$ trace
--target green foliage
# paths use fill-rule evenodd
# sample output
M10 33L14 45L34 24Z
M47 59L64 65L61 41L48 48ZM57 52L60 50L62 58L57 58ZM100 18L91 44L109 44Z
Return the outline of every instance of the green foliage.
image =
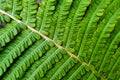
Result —
M40 4L37 3L37 0L0 0L0 10L4 10L7 13L11 15L10 17L0 12L0 24L4 24L4 28L0 28L0 80L120 80L120 0L41 0ZM50 38L48 39L43 37L44 36ZM12 16L18 20L13 19ZM21 23L16 20L22 21ZM41 33L44 35L42 37Z

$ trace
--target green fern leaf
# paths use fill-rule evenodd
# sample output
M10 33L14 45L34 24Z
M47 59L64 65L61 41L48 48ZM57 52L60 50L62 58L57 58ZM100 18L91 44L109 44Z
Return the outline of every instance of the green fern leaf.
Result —
M120 25L120 0L41 0L39 4L36 0L0 0L0 80L120 80Z

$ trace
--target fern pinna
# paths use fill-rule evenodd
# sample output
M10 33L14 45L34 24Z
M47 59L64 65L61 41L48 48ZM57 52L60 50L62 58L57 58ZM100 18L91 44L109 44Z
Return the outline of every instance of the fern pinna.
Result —
M120 80L120 0L37 0L0 0L0 80Z

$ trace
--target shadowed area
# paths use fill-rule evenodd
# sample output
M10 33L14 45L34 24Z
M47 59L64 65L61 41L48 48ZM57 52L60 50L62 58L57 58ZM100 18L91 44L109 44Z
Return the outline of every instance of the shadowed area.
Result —
M40 1L42 0L38 0L38 3L42 2Z
M2 23L4 24L0 24L0 28L3 28L6 23Z

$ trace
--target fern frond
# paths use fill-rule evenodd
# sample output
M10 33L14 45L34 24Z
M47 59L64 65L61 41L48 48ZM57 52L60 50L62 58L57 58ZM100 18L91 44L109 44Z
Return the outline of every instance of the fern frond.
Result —
M29 30L25 30L27 31L24 31L24 33L17 37L15 41L14 39L14 42L7 47L6 50L3 51L3 53L1 53L1 57L0 60L1 58L0 62L1 63L0 66L1 73L0 71L0 76L5 72L10 65L12 62L13 64L13 60L22 54L20 53L22 52L27 48L29 48L27 47L33 44L33 41L34 43L36 39L40 39L39 38L39 36L36 38L37 34L35 34Z
M94 74L91 74L88 78L87 80L97 80L97 79Z
M41 27L41 26L43 19L46 7L47 1L49 0L45 0L41 2L39 6L40 6L38 9L37 14L37 18L36 16L37 19L36 25L37 23L36 28L38 31Z
M56 79L60 79L64 76L65 76L67 72L76 62L73 58L69 58L59 69L55 72L51 78L52 80ZM69 67L68 68L68 66L69 66Z
M89 6L85 16L81 22L79 26L80 26L80 27L77 37L78 42L76 43L79 43L75 46L78 48L79 51L79 47L81 46L83 40L84 34L88 24L91 17L91 15L93 15L97 7L97 5L101 4L100 3L100 0L97 0L93 1L91 0L91 3L90 6Z
M64 76L62 79L64 80L69 79L76 70L77 69L79 68L81 64L77 62L72 66L71 65L71 69L69 66L69 71L67 71L66 75L68 76Z
M76 10L77 10L80 3L80 0L76 0L72 2L74 3L70 6L72 6L70 10L70 12L66 21L65 26L65 30L63 40L63 46L66 46L69 33L71 26L72 23L70 22L73 22L74 14L75 16Z
M45 11L43 16L44 16L41 24L40 31L45 34L48 35L50 34L49 29L50 31L52 20L53 14L55 10L55 5L56 7L57 0L48 0L47 2Z
M42 78L47 71L48 70L53 67L51 66L60 60L59 59L63 58L62 57L62 55L60 51L62 50L59 49L57 50L56 50L54 54L52 54L49 58L44 61L44 63L43 63L32 73L31 77L28 78L28 80L31 79L36 79L38 76L39 73L40 78L41 76Z
M0 2L1 6L0 4L0 9L4 10L18 19L20 19L20 13L22 9L22 1L18 0L1 0ZM3 16L5 15L0 14L0 23L2 23L6 21L7 22L11 21L9 20L11 19L7 16Z
M4 15L0 13L0 24L4 23L5 22L10 22L10 18L8 16L4 16Z
M30 66L26 72L25 77L24 75L22 79L25 80L23 79L27 79L31 76L29 75L33 75L35 74L31 74L42 64L42 62L43 64L46 59L47 56L48 58L51 54L52 56L52 52L53 54L56 49L54 46L53 48L52 48L45 53L47 54L45 54L40 58L34 62L32 66ZM38 72L37 76L39 74ZM39 76L38 76L39 78L41 77ZM47 66L46 65L46 67L47 67Z
M109 20L112 15L113 15L116 10L117 9L111 9L111 7L115 7L116 6L112 4L117 1L113 1L108 7L107 10L106 8L107 13L105 13L104 18L97 24L99 24L96 31L94 33L92 38L92 42L90 46L88 51L87 51L89 54L88 53L86 58L88 62L90 57L92 53L93 49L94 51L94 47L95 47L98 40L98 36L99 37L101 33L104 28L105 25L110 22ZM113 31L116 32L116 30Z
M120 39L119 41L120 35L120 33L118 33L112 41L107 51L106 52L105 57L103 59L100 69L100 71L104 71L104 75L106 75L108 74L108 70L109 72L113 64L116 60L117 58L118 60L119 55L120 57L119 50L118 46L120 42L119 43ZM116 53L115 52L118 47L118 49ZM107 65L109 64L109 68ZM112 57L115 56L115 58ZM107 69L106 67L107 66ZM105 74L105 73L106 73L107 74Z
M86 72L85 67L84 69L84 65L81 65L69 78L68 80L73 80L73 79L77 80L81 78Z
M86 55L88 55L86 54L90 52L88 52L89 46L92 42L92 37L95 31L96 31L97 25L96 23L98 22L101 16L103 16L104 12L104 11L108 5L109 5L112 0L107 0L109 1L105 0L102 0L99 5L96 9L94 13L91 17L89 22L88 22L86 31L85 31L82 43L80 49L79 55L83 56ZM85 60L86 62L86 59Z
M33 63L41 57L43 56L41 55L45 55L44 54L48 49L49 51L49 46L54 46L50 44L49 41L47 41L41 42L44 40L39 40L41 41L38 41L35 43L36 44L31 47L30 48L28 51L24 53L22 57L20 57L16 63L15 62L16 68L15 66L10 70L8 74L10 74L6 77L4 78L7 79L11 79L11 75L13 79L13 75L15 79L17 79L21 77L22 75L23 77L24 72L29 68L32 63ZM38 43L41 43L41 45L38 45ZM22 69L21 70L21 71L18 70ZM18 75L16 76L15 77L16 74ZM16 73L20 73L18 74Z
M108 79L110 79L114 80L114 79L118 80L120 77L120 72L119 74L120 70L120 65L119 67L120 63L120 56L118 59L111 70L110 74L108 75Z
M14 37L15 36L20 32L21 25L16 22L17 21L12 21L12 22L4 26L5 27L1 29L0 32L0 47L2 47L6 45L6 43L10 42L10 39L11 41Z
M66 21L66 19L68 16L71 5L73 1L74 0L62 0L61 3L62 3L58 17L58 18L55 31L53 41L54 39L57 43L62 44L63 42L63 37L65 29L65 26L64 25Z
M118 16L120 16L120 13L119 12L120 10L119 9L114 13L114 15L111 17L110 22L106 24L106 25L103 30L98 40L98 42L96 43L96 46L91 57L91 60L90 61L91 64L94 64L97 68L100 64L99 62L101 62L102 57L100 58L100 55L98 57L97 54L101 53L101 56L103 56L104 54L105 49L103 49L107 42L107 40L110 36L111 33L114 29L116 23L117 23L117 21L118 21L119 17ZM97 56L93 58L93 56ZM95 63L97 63L97 65L95 65ZM103 50L100 50L100 49L103 49ZM99 49L99 50L98 49ZM93 63L94 62L94 63Z
M0 80L58 80L98 80L119 80L120 74L120 38L120 0L42 0L41 3L38 3L37 0L0 0L0 25L4 26L0 30Z
M35 24L36 20L37 8L38 7L37 2L36 0L23 0L22 4L23 2L23 9L20 15L22 17L22 21L27 24L28 24L33 27L37 26Z
M81 0L79 5L77 9L73 18L72 25L71 23L71 28L68 36L69 36L67 41L66 48L71 49L73 49L75 50L71 52L75 52L76 47L74 47L76 43L77 45L77 36L80 26L79 25L82 19L85 14L85 12L87 8L90 4L91 0L85 0L87 1ZM71 51L72 50L70 50L70 51Z

